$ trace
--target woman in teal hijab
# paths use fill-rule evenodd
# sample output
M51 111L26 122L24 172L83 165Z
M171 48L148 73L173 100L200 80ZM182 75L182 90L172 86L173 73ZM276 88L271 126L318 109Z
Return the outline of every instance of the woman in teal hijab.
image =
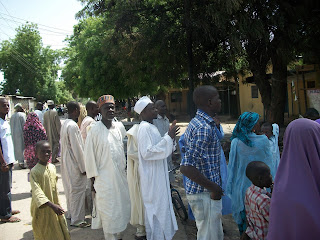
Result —
M246 229L246 221L244 201L245 193L247 189L251 184L250 180L245 175L247 164L253 161L261 161L265 163L270 167L273 178L275 174L275 167L273 166L272 155L268 138L264 135L256 135L260 132L259 115L254 112L244 112L239 118L237 123L233 131L231 139L231 147L229 156L228 173L228 177L226 189L226 194L231 198L232 206L232 213L235 221L238 225L241 236Z

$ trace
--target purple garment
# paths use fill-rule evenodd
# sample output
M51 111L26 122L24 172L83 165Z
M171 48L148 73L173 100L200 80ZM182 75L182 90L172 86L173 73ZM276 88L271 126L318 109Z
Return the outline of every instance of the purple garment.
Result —
M290 123L286 130L284 138L284 148L275 180L271 202L270 213L269 228L267 240L283 240L287 239L294 240L306 239L311 240L319 239L320 235L320 125L311 120L303 118L304 119L298 119Z
M320 119L318 119L316 120L314 121L320 124Z

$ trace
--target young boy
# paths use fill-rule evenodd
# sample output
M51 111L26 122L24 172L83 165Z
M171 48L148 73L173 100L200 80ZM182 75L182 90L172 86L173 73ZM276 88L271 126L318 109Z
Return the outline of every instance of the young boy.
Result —
M278 142L279 136L279 127L277 123L272 124L268 122L266 122L262 124L261 129L262 133L266 135L268 137L273 157L273 162L275 166L275 169L277 169L280 161L280 154Z
M60 205L58 198L58 194L56 184L57 180L56 169L54 165L48 162L51 155L51 148L48 141L43 140L38 142L36 145L36 156L38 157L39 161L35 167L31 171L30 181L32 190L31 210L33 231L35 240L39 240L43 239L50 240L70 240L70 235L68 231L67 224L64 215L64 211Z
M246 239L247 236L254 240L261 240L266 239L268 230L269 218L269 211L271 199L271 194L267 192L265 188L269 188L272 187L273 182L269 167L265 163L258 161L254 161L249 163L246 169L246 175L253 184L247 189L245 197L245 204L247 223L247 228L245 232L245 236L241 239Z

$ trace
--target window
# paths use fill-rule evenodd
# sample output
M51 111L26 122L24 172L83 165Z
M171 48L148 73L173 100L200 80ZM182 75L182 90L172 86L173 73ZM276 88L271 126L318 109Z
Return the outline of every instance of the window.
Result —
M307 88L315 88L315 81L307 81Z
M182 100L182 92L172 92L171 95L171 102L181 102Z
M258 98L258 88L255 84L255 86L251 86L251 92L252 98Z

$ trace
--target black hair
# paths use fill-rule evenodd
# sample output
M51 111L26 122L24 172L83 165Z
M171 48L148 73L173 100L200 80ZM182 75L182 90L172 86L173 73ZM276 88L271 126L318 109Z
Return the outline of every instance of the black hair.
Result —
M261 176L267 172L268 171L270 171L270 168L264 162L258 161L253 161L249 163L246 168L246 175L249 179L252 182L260 176Z
M43 145L47 143L48 144L50 145L49 141L45 140L40 140L42 141L38 141L35 146L35 152L37 153Z
M208 103L208 99L210 99L212 95L213 92L217 92L215 93L218 94L218 92L216 88L210 85L203 85L196 88L193 93L193 100L196 106L199 107L204 107Z
M272 124L269 122L264 122L263 124L262 122L261 129L262 127L266 128L270 128L272 131Z
M165 102L164 101L160 99L161 100L157 100L155 103L155 107L158 108L160 103L164 103L165 105Z
M319 112L314 108L308 108L306 111L305 117L307 118L316 119L320 117L319 114Z
M67 103L67 107L69 115L71 113L72 113L77 109L81 110L80 109L80 108L79 104L75 101L71 101Z
M96 107L97 103L95 101L91 100L87 102L86 105L86 109L87 111L92 108L95 107Z

